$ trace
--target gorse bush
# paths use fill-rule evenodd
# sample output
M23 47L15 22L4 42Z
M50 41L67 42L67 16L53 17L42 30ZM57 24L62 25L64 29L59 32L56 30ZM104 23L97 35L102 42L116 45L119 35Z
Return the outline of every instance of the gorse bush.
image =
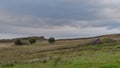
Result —
M49 37L48 42L51 44L55 43L55 38L50 38Z
M30 39L29 42L31 44L36 43L36 39Z
M22 43L20 39L17 39L14 44L17 45L22 45Z

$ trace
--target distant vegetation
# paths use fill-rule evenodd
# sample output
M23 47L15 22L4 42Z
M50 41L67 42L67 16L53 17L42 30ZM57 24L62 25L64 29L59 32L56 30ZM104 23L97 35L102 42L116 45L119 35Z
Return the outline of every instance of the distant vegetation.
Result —
M15 41L15 45L22 45L22 43L20 39L18 39Z
M55 42L55 38L51 37L53 38L49 38L48 41L50 44L56 43Z
M31 44L36 43L36 39L32 38L30 39L29 40L30 45Z
M37 40L42 41L42 40L46 40L43 36L41 37L34 37L22 38L15 39L15 40L14 44L17 45L27 45L32 44L37 42ZM48 43L51 44L55 43L55 38L52 37L48 39Z
M111 38L103 38L102 41L102 43L116 43L117 41Z

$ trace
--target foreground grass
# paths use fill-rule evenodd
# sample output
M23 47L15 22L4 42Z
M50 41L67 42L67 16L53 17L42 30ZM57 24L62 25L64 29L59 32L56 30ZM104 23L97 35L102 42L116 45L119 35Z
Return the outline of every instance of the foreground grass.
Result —
M24 63L10 64L1 66L0 68L120 68L120 45L111 45L113 46L105 45L91 45L87 46L80 46L76 48L72 48L68 49L58 50L48 52L44 52L42 53L46 55L43 57L52 57L52 59L46 59L48 60L34 62L28 63ZM55 56L60 57L60 58L61 59L57 60L53 58Z

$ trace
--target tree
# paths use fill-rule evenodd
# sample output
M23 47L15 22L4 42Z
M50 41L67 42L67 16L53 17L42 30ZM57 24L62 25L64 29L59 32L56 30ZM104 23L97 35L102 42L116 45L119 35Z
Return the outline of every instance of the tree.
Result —
M36 43L36 39L30 39L29 42L31 44Z
M20 39L18 39L15 41L15 45L22 45L22 43Z
M55 38L49 38L48 42L51 44L55 43Z

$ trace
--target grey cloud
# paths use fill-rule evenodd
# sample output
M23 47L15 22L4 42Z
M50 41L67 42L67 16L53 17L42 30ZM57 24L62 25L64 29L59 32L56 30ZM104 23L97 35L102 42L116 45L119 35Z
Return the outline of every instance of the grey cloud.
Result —
M57 18L68 19L81 19L81 20L85 19L83 20L90 19L88 20L93 19L97 17L96 14L99 10L99 6L98 4L96 8L96 3L94 6L93 4L97 2L94 2L96 0L91 0L92 2L90 3L89 4L90 0L88 3L88 0L82 1L84 0L73 0L75 1L69 0L62 0L58 1L54 0L49 1L49 0L44 1L40 0L34 0L36 1L30 0L29 1L27 0L22 1L24 0L17 1L19 0L14 0L10 1L6 1L0 2L3 4L1 4L3 7L3 9L8 10L12 13L29 15L41 17ZM77 6L76 4L77 2Z
M11 26L10 25L14 27L14 26L17 27L15 26L23 28L21 27L24 27L40 28L48 28L57 27L68 26L77 27L75 28L80 27L84 28L87 27L103 27L114 28L119 27L120 23L119 24L120 20L77 20L65 19L61 19L47 18L32 17L26 16L19 16L15 15L17 16L8 15L5 15L1 16L0 17L0 22L2 23L0 23L3 27L3 25L7 25ZM2 17L4 16L4 18Z
M64 28L71 27L67 30L74 28L75 29L79 29L75 31L77 32L82 29L82 30L86 29L90 30L87 28L95 28L97 32L98 29L97 28L106 28L106 30L116 29L116 32L119 28L120 24L119 22L120 22L119 18L120 18L120 11L119 7L120 1L118 0L110 0L112 1L106 0L67 0L28 0L1 0L0 3L0 30L3 34L4 33L10 34L8 33L19 35L28 35L45 34L51 36L50 32L48 31L53 31L57 33L52 33L57 35L55 36L61 36L59 35L65 36L70 35L68 36L79 35L80 33L73 34L68 34L75 30L71 30L70 32L66 33L64 33L68 31L66 30L65 32L64 29L61 30L61 28ZM6 26L7 28L3 27ZM82 32L85 33L81 35L83 35L86 33ZM100 29L102 30L104 29ZM105 31L104 32L105 34Z

